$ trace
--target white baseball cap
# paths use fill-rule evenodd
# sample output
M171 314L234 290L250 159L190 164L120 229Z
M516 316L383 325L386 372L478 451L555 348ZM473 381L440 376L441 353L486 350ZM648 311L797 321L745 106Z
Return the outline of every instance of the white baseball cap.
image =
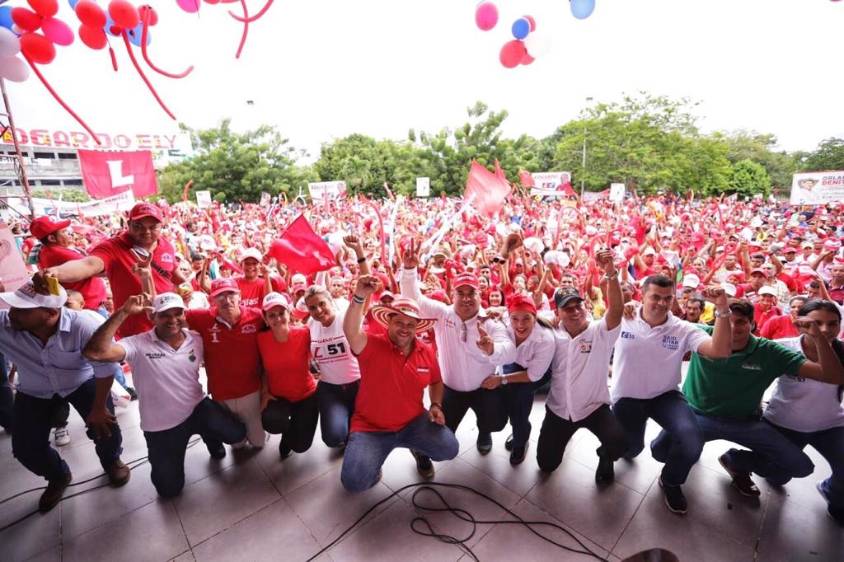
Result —
M267 311L277 306L280 306L289 311L290 307L290 302L286 295L276 292L271 292L264 297L262 303L262 310Z
M186 308L182 297L175 293L171 292L168 292L157 295L153 300L152 305L155 313L157 314L173 308L179 308L184 309Z
M737 287L733 284L724 282L720 284L725 293L729 297L735 297L737 293Z
M763 286L758 290L757 294L761 296L762 295L766 295L777 296L777 293L774 288L773 288L769 286Z
M691 274L687 274L683 277L682 286L684 288L690 288L695 289L700 286L701 281L698 275L689 273Z
M6 302L10 307L22 309L45 308L53 308L57 309L63 307L67 300L67 294L64 288L60 286L58 295L36 293L32 280L12 292L8 292L0 293L0 300Z
M242 262L248 258L252 258L261 263L263 256L260 251L256 248L246 248L241 254L240 261Z

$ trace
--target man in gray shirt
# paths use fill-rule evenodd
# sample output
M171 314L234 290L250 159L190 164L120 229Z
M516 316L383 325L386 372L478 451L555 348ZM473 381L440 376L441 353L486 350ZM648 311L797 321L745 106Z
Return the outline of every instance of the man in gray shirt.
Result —
M38 293L30 281L13 292L0 293L0 300L9 305L11 310L0 310L0 351L17 366L19 384L14 404L14 420L12 446L14 456L30 471L47 479L48 484L39 501L39 509L43 512L49 511L59 502L72 477L69 468L49 442L54 410L69 402L86 422L89 436L95 443L96 453L113 486L123 486L130 478L130 470L120 459L122 436L116 420L110 394L113 377L113 364L90 362L82 356L82 350L102 320L95 315L63 308L68 295L60 286L57 294Z

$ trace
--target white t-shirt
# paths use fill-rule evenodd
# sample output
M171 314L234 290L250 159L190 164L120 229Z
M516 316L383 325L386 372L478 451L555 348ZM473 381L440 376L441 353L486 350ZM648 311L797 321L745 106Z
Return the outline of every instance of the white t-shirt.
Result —
M331 325L326 327L314 319L308 319L311 341L311 353L320 370L320 380L332 384L338 385L351 383L360 379L360 372L357 358L352 353L347 339L343 330L345 312L338 311Z
M572 339L564 330L558 331L556 351L552 365L552 374L551 387L545 404L553 413L562 418L574 422L584 419L601 406L610 402L608 383L609 364L614 345L621 330L621 326L608 331L605 319L591 321L584 331Z
M613 367L613 385L611 393L613 403L622 398L649 399L678 388L681 380L681 370L683 358L687 352L696 352L701 344L710 339L709 335L691 323L678 319L669 312L667 320L662 324L652 328L642 318L640 308L632 320L622 319L621 331L615 345L615 351Z
M528 338L516 347L514 362L525 368L531 382L538 382L544 375L550 366L554 357L556 340L553 330L544 327L536 323ZM507 332L513 342L515 342L515 336L511 327L507 325Z
M141 419L140 426L143 431L154 432L170 429L184 422L191 414L196 406L204 397L205 393L199 380L199 370L203 360L203 346L201 336L196 332L185 330L186 338L178 350L174 350L171 346L157 337L154 329L149 331L122 339L116 343L126 351L126 360L132 367L133 379L139 400L139 408Z
M814 432L844 426L844 408L839 397L839 386L810 379L804 379L783 375L777 379L772 397L763 415L769 421L779 426L799 432ZM778 339L777 343L802 354L801 337Z

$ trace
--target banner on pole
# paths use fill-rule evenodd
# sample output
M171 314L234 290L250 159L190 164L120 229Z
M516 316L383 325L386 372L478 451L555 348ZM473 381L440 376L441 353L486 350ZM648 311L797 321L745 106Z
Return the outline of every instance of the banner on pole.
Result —
M159 191L151 151L106 151L78 150L78 156L84 185L88 194L95 199L101 199L109 197L131 190L136 198L141 198L156 194Z
M208 208L212 206L212 199L211 194L209 190L202 190L196 192L197 204L199 208Z
M790 203L794 205L819 205L844 201L844 171L827 171L810 173L794 174L790 199Z
M426 177L416 177L416 197L430 197L430 178Z
M328 199L333 199L345 196L347 189L345 181L329 181L327 182L317 182L309 183L308 186L311 198L315 200Z
M543 172L541 173L534 173L530 174L533 180L533 185L530 192L531 196L545 196L562 197L568 195L568 191L563 187L571 184L571 172Z
M624 199L625 195L626 187L624 183L612 183L610 187L610 192L609 199L615 203L622 203Z

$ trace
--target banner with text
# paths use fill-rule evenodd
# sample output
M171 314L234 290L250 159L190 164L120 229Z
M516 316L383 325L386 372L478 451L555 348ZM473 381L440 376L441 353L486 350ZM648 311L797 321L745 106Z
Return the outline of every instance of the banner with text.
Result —
M199 208L209 208L212 206L212 202L211 191L207 190L196 191L197 204Z
M430 197L430 178L426 177L416 177L416 197Z
M790 199L790 203L794 205L806 204L811 205L820 205L831 203L844 202L844 171L827 171L810 173L794 174Z
M327 182L319 182L309 183L308 186L311 198L315 200L328 199L333 199L345 196L347 189L345 181L329 181Z
M567 194L564 186L571 183L571 172L544 172L542 173L531 173L534 183L534 185L529 193L533 196L548 196L561 197Z

